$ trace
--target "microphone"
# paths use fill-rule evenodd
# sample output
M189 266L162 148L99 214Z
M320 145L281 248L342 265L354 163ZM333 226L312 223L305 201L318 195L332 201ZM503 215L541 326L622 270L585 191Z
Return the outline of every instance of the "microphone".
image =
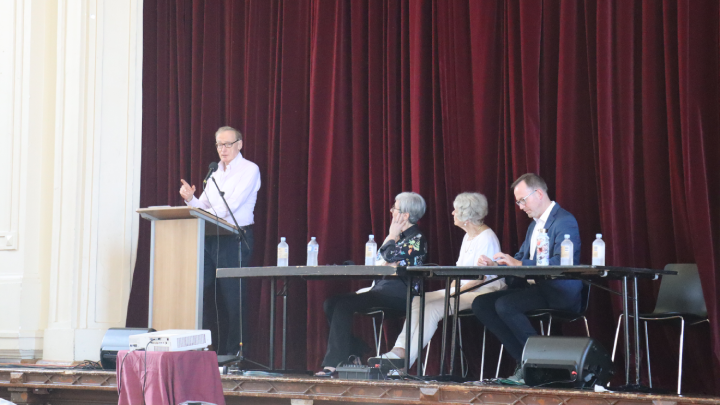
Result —
M211 176L218 168L218 163L214 162L211 162L209 166L209 170L203 182L204 187Z

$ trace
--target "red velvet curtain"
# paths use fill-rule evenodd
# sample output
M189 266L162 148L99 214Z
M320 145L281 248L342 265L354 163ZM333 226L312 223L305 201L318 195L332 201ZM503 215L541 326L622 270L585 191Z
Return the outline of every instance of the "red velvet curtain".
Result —
M500 237L504 251L515 252L527 229L528 218L514 207L510 182L527 171L537 172L548 181L551 197L577 217L583 242L583 262L587 264L594 233L603 232L608 264L660 268L673 261L698 263L711 324L686 331L684 391L720 394L720 330L718 326L720 213L717 186L720 182L720 60L720 8L716 0L656 1L463 0L365 1L296 0L198 1L145 0L144 5L143 141L141 205L180 204L180 177L199 185L209 162L217 160L212 137L218 126L231 125L245 133L244 156L260 165L263 183L256 208L255 265L273 265L280 235L288 238L291 266L305 263L304 246L312 235L319 237L321 263L362 262L364 244L370 232L383 238L389 225L389 208L395 194L407 189L422 193L429 207L420 225L429 238L431 262L452 266L458 254L462 231L452 225L452 202L456 194L467 190L485 193L490 204L487 222ZM324 354L328 329L321 305L326 297L367 285L357 281L295 281L290 285L289 367L316 369ZM651 328L654 385L672 388L676 381L677 325ZM143 221L127 324L140 326L146 322L149 255L149 224ZM591 334L610 349L620 300L596 289L589 309ZM257 303L250 340L253 359L267 361L269 282L255 280L251 300ZM472 375L478 376L480 327L468 321L463 332ZM640 284L641 310L652 311L659 283L647 281ZM355 328L371 342L369 320L361 319ZM431 351L430 369L438 370L438 344ZM392 344L399 325L393 325L387 335Z

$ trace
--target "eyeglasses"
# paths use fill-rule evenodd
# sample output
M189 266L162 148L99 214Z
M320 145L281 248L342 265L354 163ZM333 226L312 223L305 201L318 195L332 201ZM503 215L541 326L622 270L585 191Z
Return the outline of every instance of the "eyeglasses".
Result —
M400 209L396 207L395 207L394 203L390 208L390 212L393 213L393 211L397 211L400 212Z
M523 198L515 202L518 206L522 206L526 205L526 200L533 194L537 191L537 189L535 190Z
M216 143L215 145L218 150L220 150L223 148L231 148L233 144L237 143L239 140L234 141L236 142L228 143Z

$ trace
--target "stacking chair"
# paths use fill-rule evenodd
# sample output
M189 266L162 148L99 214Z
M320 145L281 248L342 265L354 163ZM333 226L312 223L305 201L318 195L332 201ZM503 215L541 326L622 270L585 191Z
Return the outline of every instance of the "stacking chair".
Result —
M663 276L661 283L654 311L649 314L639 314L639 320L644 320L645 337L649 384L652 389L648 332L647 321L680 321L680 334L678 371L677 394L681 396L681 390L683 355L684 333L686 322L688 326L709 322L699 274L696 264L668 264L664 269L678 272L677 276ZM620 327L623 315L621 314L617 325L612 357L614 361Z
M398 311L394 309L383 307L375 307L360 313L359 314L372 317L373 325L376 356L379 357L381 353L381 347L383 331L383 326L385 318L398 318L406 316L404 311ZM379 314L380 322L379 329L377 326L376 319Z
M460 318L467 317L474 317L473 310L470 309L458 312L458 331L460 352L461 368L464 377L467 375L467 370L464 364L464 358L461 328ZM484 378L484 369L487 328L483 325L482 349L481 354L480 377L481 382ZM501 344L499 354L498 362L496 368L495 378L498 378L503 352L504 345Z
M474 316L471 309L466 309L468 310L459 311L457 321L457 336L459 345L458 346L460 354L461 370L461 374L463 378L466 377L469 369L468 365L465 362L465 356L463 350L462 332L460 318L465 317ZM423 375L425 375L427 364L429 358L430 348L432 341L431 339L427 345L424 364L423 365ZM482 362L484 365L484 357L485 331L483 337L483 357ZM452 319L453 314L448 315L448 320ZM481 370L481 377L482 375L482 368ZM445 367L442 364L441 367Z
M468 317L475 317L471 309L467 309L458 312L457 336L459 345L461 368L461 373L462 377L466 377L469 370L468 366L465 362L465 357L463 349L461 318ZM483 332L482 349L482 353L480 371L480 381L484 379L485 344L486 336L486 327L484 327ZM503 345L501 344L498 363L496 369L495 378L498 378L503 351ZM430 340L426 348L425 361L423 367L423 374L424 376L427 364L430 347L432 340ZM449 315L448 318L451 319L453 315ZM444 365L440 366L444 368Z
M542 335L550 336L553 319L564 322L573 322L582 319L584 322L587 336L590 337L589 329L587 319L585 315L589 304L590 292L591 285L584 283L583 288L581 291L581 307L579 312L568 311L553 309L539 309L530 311L526 313L526 316L531 319L540 319L541 336ZM547 335L544 333L543 320L548 319Z

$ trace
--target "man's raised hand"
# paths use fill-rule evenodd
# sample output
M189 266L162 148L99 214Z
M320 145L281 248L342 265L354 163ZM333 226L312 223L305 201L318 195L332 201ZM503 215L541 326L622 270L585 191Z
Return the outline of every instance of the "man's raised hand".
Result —
M188 202L192 200L194 196L194 194L196 190L195 185L191 186L183 179L181 179L182 185L179 191L184 201Z

